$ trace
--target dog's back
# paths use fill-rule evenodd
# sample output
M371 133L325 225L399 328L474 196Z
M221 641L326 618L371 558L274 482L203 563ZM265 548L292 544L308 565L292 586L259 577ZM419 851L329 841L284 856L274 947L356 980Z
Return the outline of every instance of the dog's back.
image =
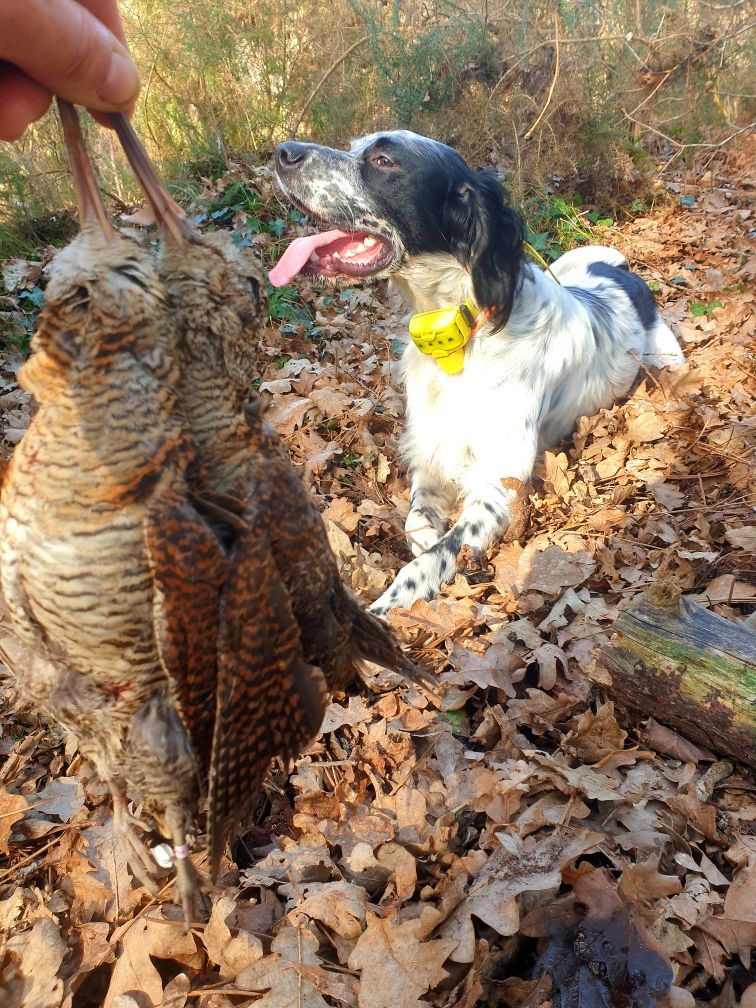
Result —
M676 338L661 316L649 286L641 277L631 271L624 255L617 250L604 246L583 246L564 253L550 266L551 271L561 284L587 289L603 279L614 285L626 294L638 315L646 334L646 343L641 356L644 363L650 366L675 368L684 364L685 358Z

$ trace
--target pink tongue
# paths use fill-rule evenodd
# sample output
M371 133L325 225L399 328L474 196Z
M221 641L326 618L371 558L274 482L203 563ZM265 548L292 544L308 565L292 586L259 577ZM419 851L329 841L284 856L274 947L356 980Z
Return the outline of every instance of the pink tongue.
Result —
M328 245L338 240L351 237L351 233L338 230L332 230L323 233L296 239L291 243L269 274L269 280L273 287L280 287L290 282L304 267L309 260L312 253L323 246Z

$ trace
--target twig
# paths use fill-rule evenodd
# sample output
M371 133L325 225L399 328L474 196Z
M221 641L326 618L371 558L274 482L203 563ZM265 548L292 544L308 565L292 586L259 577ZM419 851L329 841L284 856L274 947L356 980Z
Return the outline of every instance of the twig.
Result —
M554 39L555 51L555 66L553 78L543 108L535 121L525 134L522 140L528 140L542 121L551 102L554 92L559 74L560 66L560 49L559 26L558 16L555 12L554 18L555 40Z
M645 363L642 359L635 351L631 351L631 355L637 362L644 374L660 392L664 400L668 402L668 398L661 384L649 370Z
M6 880L13 878L18 870L28 864L38 859L59 841L62 833L66 831L67 825L63 824L59 827L55 827L51 830L55 835L45 844L11 865L0 873L0 884L4 884Z
M540 49L555 44L557 39L548 39L540 42L527 51L501 75L489 94L488 98L489 102L499 89L527 59ZM599 42L599 43L628 42L627 33L616 35L598 35L561 39L561 46L567 46ZM681 37L691 37L691 32L678 32L665 37L665 41ZM651 41L643 38L636 39L647 46L651 46ZM644 61L634 53L639 62ZM643 90L641 87L635 90Z
M701 142L689 143L682 143L627 113L623 108L621 113L630 121L637 124L643 129L651 132L668 142L676 148L678 153L684 150L696 148L713 149L717 149L730 142L738 136L756 127L756 121L752 122L738 130L723 140L716 143L705 143Z
M296 135L303 119L310 105L320 90L336 70L342 65L355 49L369 41L370 35L365 35L353 43L330 67L321 78L312 90L301 108L292 131L292 136Z
M629 117L637 112L653 98L653 97L666 82L669 78L675 68L672 69L665 72L659 82L647 96L633 109L631 113L626 113Z

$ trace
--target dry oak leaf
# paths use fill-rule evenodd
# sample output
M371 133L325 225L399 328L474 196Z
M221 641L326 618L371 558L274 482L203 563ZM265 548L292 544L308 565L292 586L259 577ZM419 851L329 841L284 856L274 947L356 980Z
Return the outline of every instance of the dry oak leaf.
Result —
M555 772L555 776L561 777L577 792L584 795L590 800L616 802L620 799L619 784L617 779L598 772L584 765L580 765L574 768L567 766L562 760L559 753L553 755L535 750L523 750L523 755L535 761L543 766Z
M756 552L756 526L752 525L737 527L726 527L725 538L729 544L737 548L741 548L750 552Z
M683 888L679 878L675 875L664 875L659 872L660 852L656 852L648 857L646 861L625 865L617 886L617 892L626 904L634 906L641 913L651 906L650 914L644 914L652 924L657 915L656 905L660 899L679 894Z
M725 897L724 910L722 916L712 917L701 924L702 930L714 934L730 953L737 951L744 968L748 969L752 950L756 943L756 837L743 837L742 843L747 853L747 863L741 866L734 877Z
M75 966L72 973L66 972L66 989L76 991L83 981L87 974L114 960L116 951L109 941L111 925L104 921L94 921L78 925L75 930L76 947Z
M289 920L295 926L301 923L306 923L306 918L316 919L340 936L347 939L356 939L363 931L367 898L365 889L345 881L336 882L283 885L280 893L300 902L289 913Z
M368 911L366 928L348 959L348 968L361 971L358 998L358 1008L417 1008L428 1004L420 998L448 977L443 965L458 944L455 939L440 939L424 942L419 941L416 934L421 926L420 920L411 920L398 924Z
M360 517L351 501L342 497L338 497L333 499L329 505L322 513L323 519L327 526L329 522L333 522L345 532L354 532L360 522Z
M663 415L652 410L646 410L628 422L628 436L632 442L639 443L652 442L664 436L669 426L669 421Z
M270 954L243 970L236 978L236 986L243 990L260 992L263 996L254 1002L255 1008L330 1008L319 992L319 986L326 988L317 952L319 941L309 929L284 926L273 940Z
M518 561L516 587L521 592L535 591L550 595L558 595L565 588L575 587L583 582L597 567L588 551L569 552L553 544L540 551L532 542L524 550Z
M127 866L125 851L114 835L112 815L100 825L94 825L81 830L81 836L87 842L86 860L91 866L87 870L95 880L101 884L104 889L107 903L111 913L116 906L122 915L134 909L143 896L139 889L131 886L131 878ZM85 904L85 893L79 889L77 877L68 885L68 875L69 869L66 865L58 874L67 876L62 880L61 888L72 893L75 903ZM93 882L84 884L92 897L96 896L97 890ZM71 873L76 876L82 875L80 870ZM95 915L95 919L104 919L103 915Z
M656 752L668 755L682 762L698 763L703 760L714 758L710 752L695 745L673 730L657 722L653 717L649 716L644 734L647 745Z
M234 936L230 928L236 926L237 902L229 897L221 897L214 903L208 923L203 932L202 940L210 960L219 967L220 977L234 977L244 969L262 958L264 953L261 940L256 936L241 930Z
M351 398L341 391L335 388L326 386L322 388L312 389L309 394L310 401L326 416L330 418L336 418L342 415L351 405Z
M84 790L79 779L75 777L52 778L42 791L37 794L34 801L35 805L39 804L41 812L46 816L54 815L65 823L69 822L73 817L83 806L85 801Z
M275 398L265 417L281 435L291 435L302 424L306 413L314 407L309 398L298 397L293 395L283 395Z
M327 709L320 731L321 735L339 730L346 726L353 727L371 720L373 715L365 699L361 697L351 696L346 706L336 703L331 703Z
M19 920L25 908L25 893L22 887L18 885L6 899L0 900L0 933L13 929L17 929Z
M177 960L186 965L200 966L203 958L198 953L195 940L191 934L183 934L179 925L174 921L155 917L134 919L125 925L121 948L112 973L109 987L102 1008L114 1008L118 997L124 994L136 993L144 995L153 1006L161 1005L163 1000L163 983L152 957Z
M556 645L549 642L544 642L534 651L532 657L536 660L539 670L539 676L538 687L543 690L551 690L556 685L558 672L557 663L561 665L563 671L567 674L568 664L564 652Z
M619 725L614 715L614 704L610 701L599 706L595 713L589 709L572 719L569 725L574 734L569 737L569 742L584 762L595 764L612 754L623 750L628 735Z
M513 683L522 679L525 674L524 664L521 658L514 653L514 646L511 641L503 640L489 645L485 652L476 652L469 647L456 643L448 661L456 672L445 674L443 683L453 685L465 685L471 683L481 689L492 687L502 690L510 699L517 695Z
M97 872L88 858L75 849L57 865L60 881L60 890L71 899L70 912L71 923L76 925L93 920L106 920L113 908L114 894L110 877L102 872ZM129 878L124 865L117 877L120 891L123 887L123 881ZM127 889L125 902L121 903L116 899L115 905L123 909L130 909Z
M322 882L326 881L336 874L337 870L331 858L328 846L321 833L307 833L297 841L285 836L278 837L282 850L274 849L255 865L242 873L241 882L247 886L268 887L280 882L300 883L317 881Z
M545 452L544 457L544 463L546 478L551 484L557 497L564 499L570 488L571 476L569 469L569 462L565 453L557 453Z
M400 903L411 898L414 892L417 882L417 863L415 857L404 847L398 843L390 842L381 846L377 852L377 860L392 872L397 899Z
M450 958L456 962L473 962L475 949L475 934L471 916L476 917L505 937L516 935L520 926L520 910L516 898L525 892L557 891L562 881L562 871L569 862L594 847L603 840L603 835L589 830L576 830L565 843L553 834L535 844L521 841L519 837L496 835L507 844L495 850L471 884L465 900L456 909L443 929L443 934L454 939L455 949Z
M9 841L15 824L22 819L29 806L25 797L10 792L0 785L0 854L9 854Z
M54 921L47 917L37 921L32 929L22 934L13 934L3 946L6 954L2 972L0 991L3 995L3 1008L58 1008L62 1004L64 993L63 980L56 976L69 949Z

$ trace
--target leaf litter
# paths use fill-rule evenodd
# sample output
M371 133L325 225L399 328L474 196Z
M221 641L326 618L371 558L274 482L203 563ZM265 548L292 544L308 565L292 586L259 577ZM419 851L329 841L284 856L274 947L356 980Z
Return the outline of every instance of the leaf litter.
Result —
M711 161L722 198L679 205L680 183L670 182L671 200L604 235L651 281L685 348L689 364L678 373L644 372L628 400L580 422L574 436L539 461L527 501L528 522L434 600L390 616L415 658L436 670L443 695L439 711L420 693L384 680L333 701L320 736L292 769L273 766L255 818L208 896L208 918L183 935L169 877L156 897L131 882L112 836L112 817L103 789L79 758L74 741L19 704L6 686L0 740L0 1003L9 1008L144 1008L148 1006L215 1008L256 1004L261 1008L541 1006L756 1005L756 790L751 772L726 763L664 725L663 701L643 718L614 707L590 680L619 607L659 577L673 578L689 594L725 617L754 625L754 338L753 191L740 184L750 140ZM402 535L408 488L398 449L402 407L397 373L406 316L395 295L382 289L329 293L305 289L310 315L266 332L260 390L321 508L346 582L367 601L377 596L409 555ZM7 459L29 421L31 404L15 382L22 352L9 345L0 356L0 452ZM7 304L23 286L36 288L41 265L16 259L2 267ZM271 183L263 172L254 182L266 196Z

